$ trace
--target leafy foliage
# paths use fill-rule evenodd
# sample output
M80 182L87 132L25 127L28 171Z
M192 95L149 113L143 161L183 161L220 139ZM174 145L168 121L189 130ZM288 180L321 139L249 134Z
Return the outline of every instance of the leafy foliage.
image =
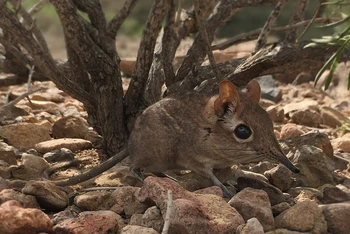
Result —
M313 42L304 47L316 46L318 44L338 45L340 46L336 52L331 56L317 74L315 78L315 86L322 75L325 71L329 69L329 73L326 79L325 86L325 90L329 88L331 82L335 71L343 55L344 51L350 49L350 16L342 12L340 14L341 18L340 20L323 26L324 28L331 27L337 27L342 28L345 24L345 28L338 33L331 36L324 36L319 39L312 39ZM322 3L325 5L334 5L337 9L341 9L342 6L346 6L350 5L350 3L344 0L338 0L336 1ZM350 89L350 72L348 75L348 84L347 88Z

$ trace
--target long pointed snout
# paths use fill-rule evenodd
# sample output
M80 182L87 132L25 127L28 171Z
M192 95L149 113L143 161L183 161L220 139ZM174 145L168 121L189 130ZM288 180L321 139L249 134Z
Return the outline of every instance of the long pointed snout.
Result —
M278 163L279 162L288 168L291 172L295 173L299 173L300 171L300 169L293 165L291 161L282 153L281 153L279 157L277 159Z

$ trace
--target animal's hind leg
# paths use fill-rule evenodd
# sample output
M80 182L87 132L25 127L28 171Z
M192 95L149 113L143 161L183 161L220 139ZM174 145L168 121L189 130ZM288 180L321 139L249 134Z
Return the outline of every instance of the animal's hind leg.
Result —
M143 182L145 178L144 174L141 172L140 168L135 168L131 166L130 169L130 170L133 174L139 181Z

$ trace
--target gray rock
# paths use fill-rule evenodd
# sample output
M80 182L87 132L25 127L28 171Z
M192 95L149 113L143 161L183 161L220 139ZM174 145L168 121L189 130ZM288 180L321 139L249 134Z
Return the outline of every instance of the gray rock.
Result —
M60 210L66 207L68 204L69 199L67 193L57 186L51 182L49 181L29 181L26 185L22 190L23 193L35 196L37 200L41 207L51 211Z
M316 188L323 185L328 183L330 184L334 184L334 181L332 173L332 168L329 168L329 164L327 164L327 161L330 161L321 149L310 145L304 145L299 147L295 154L295 160L296 166L301 169L301 173L293 175L300 180L303 186Z
M258 219L256 218L252 218L248 220L247 219L247 223L239 226L236 231L236 234L263 234L265 233L263 227L260 223Z
M274 76L268 75L264 76L263 76L256 78L256 79L260 85L261 89L261 98L267 99L272 101L277 102L281 100L282 96L281 90L280 90L276 84L276 82L273 77Z
M57 149L51 152L48 152L43 155L43 158L47 161L51 163L53 162L68 161L73 160L74 158L74 154L70 149L64 148L60 148L62 149Z

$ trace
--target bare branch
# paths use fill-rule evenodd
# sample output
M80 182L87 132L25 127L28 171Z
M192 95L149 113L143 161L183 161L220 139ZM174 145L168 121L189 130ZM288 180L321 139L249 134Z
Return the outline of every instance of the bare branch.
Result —
M172 191L170 190L168 190L167 193L167 207L165 216L163 229L161 234L166 234L168 233L171 220L170 219L172 211L173 205Z
M109 37L113 38L113 40L116 36L117 32L122 24L129 15L132 10L136 4L138 0L126 0L125 4L124 5L117 15L113 17L111 21L108 23L107 30Z
M29 13L23 8L21 4L21 0L11 0L11 3L16 9L23 18L23 21L24 25L28 27L27 29L28 31L33 33L35 37L38 42L44 53L47 53L48 56L51 56L51 54L46 41L43 35L39 29L37 27L35 22Z
M48 0L41 0L34 5L28 10L28 13L32 16L39 12L48 2Z
M3 108L0 109L4 109L9 108L17 104L18 102L32 94L39 91L45 90L45 88L41 87L39 88L34 89L27 91L28 92L22 94L16 98L16 99L1 107Z
M323 66L325 61L340 47L338 46L322 45L313 47L303 48L303 45L298 45L298 47L283 46L283 42L282 45L278 45L275 47L265 47L252 57L246 58L234 59L223 63L219 63L218 66L224 78L228 79L238 86L243 87L252 79L259 76L271 74L285 74L296 75L303 71L312 72L316 72ZM197 86L197 88L208 92L213 91L220 80L212 79L215 75L209 66L203 66L198 69L196 77L192 74L190 74L182 81L176 83L169 87L168 90L169 95L180 90L191 90ZM345 53L342 58L342 62L350 58L350 53Z
M305 16L305 12L308 5L309 0L298 0L296 3L296 5L293 13L290 19L289 25L290 24L294 24L303 21ZM284 41L288 43L294 44L295 43L298 36L298 32L297 29L293 29L287 33Z
M210 63L211 66L216 76L216 78L220 79L221 78L219 70L217 68L215 59L212 51L210 47L211 43L209 40L205 25L204 24L202 16L203 13L202 10L201 2L198 0L194 0L194 6L196 14L197 23L200 33L205 45L205 49L209 59Z
M223 50L235 44L243 41L252 40L256 38L256 36L260 34L262 30L262 28L258 29L256 29L249 32L240 34L234 37L229 39L226 41L212 46L211 48L213 51L216 50ZM286 31L291 29L303 27L309 24L312 20L313 19L309 20L308 20L297 23L296 24L283 26L272 28L271 29L272 32ZM338 20L335 18L316 18L313 23L323 23L335 20Z
M281 12L285 6L287 4L288 0L280 0L277 4L274 9L271 13L259 35L258 40L255 47L254 52L258 51L259 50L266 45L268 35L271 30L272 27L274 26L277 19Z
M56 63L50 55L42 52L42 48L35 39L32 34L28 32L25 28L18 20L14 13L6 7L0 7L0 27L10 35L17 40L19 44L24 47L27 51L32 57L37 67L39 67L46 76L50 78L55 82L58 87L63 89L75 98L78 91L81 96L80 99L83 97L88 102L94 103L92 98L90 94L83 90L75 83L69 79L67 79L60 69L56 68ZM0 0L0 4L5 2L2 0Z
M167 0L156 0L150 12L143 34L138 52L134 70L132 75L132 79L129 86L125 96L125 110L127 117L134 117L139 110L144 92L146 82L153 59L153 54L158 34L161 28L162 21L165 15L168 11L170 7L170 2Z
M221 0L214 11L214 12L209 18L207 22L207 29L209 42L211 43L213 40L217 30L219 28L236 12L242 7L258 5L268 5L278 2L275 0L259 0L243 1ZM202 39L200 35L197 35L190 49L189 49L185 58L176 75L175 81L182 80L191 70L201 64L206 54L205 51L205 46Z

